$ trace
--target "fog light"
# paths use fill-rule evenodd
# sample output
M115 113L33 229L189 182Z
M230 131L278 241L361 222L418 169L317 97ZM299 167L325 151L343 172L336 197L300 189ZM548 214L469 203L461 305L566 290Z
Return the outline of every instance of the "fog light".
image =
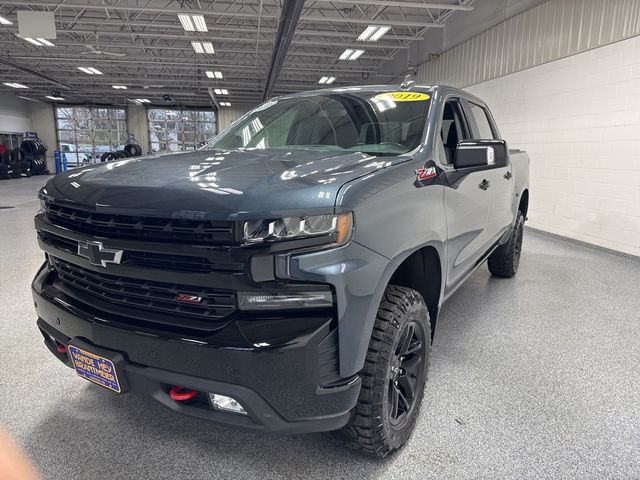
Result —
M220 411L240 414L247 415L247 413L243 407L234 399L230 397L213 393L209 393L209 397L212 407L216 410Z
M238 292L238 306L240 310L258 310L281 309L316 308L325 308L333 306L333 300L332 291L303 292L287 294L264 294L244 292Z

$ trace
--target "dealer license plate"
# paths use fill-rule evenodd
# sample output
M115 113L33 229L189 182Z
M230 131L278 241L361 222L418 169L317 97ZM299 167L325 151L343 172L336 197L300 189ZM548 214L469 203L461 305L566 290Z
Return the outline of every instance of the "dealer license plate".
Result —
M68 345L67 349L72 361L74 369L79 376L96 384L118 393L122 391L115 365L110 359L100 356L77 347L73 345Z

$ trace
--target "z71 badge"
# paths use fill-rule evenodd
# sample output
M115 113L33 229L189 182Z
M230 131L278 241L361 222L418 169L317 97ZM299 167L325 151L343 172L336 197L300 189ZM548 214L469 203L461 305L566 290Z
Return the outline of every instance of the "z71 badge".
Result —
M417 180L420 181L428 180L436 176L437 176L437 171L435 166L426 167L428 166L426 166L422 168L415 170L415 172L417 176Z

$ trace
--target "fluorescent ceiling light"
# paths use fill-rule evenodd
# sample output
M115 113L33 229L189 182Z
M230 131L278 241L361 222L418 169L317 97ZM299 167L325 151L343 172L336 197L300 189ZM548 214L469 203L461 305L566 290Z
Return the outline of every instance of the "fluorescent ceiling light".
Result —
M205 72L207 77L210 78L215 78L214 76L214 72L212 71L207 71Z
M64 100L65 99L61 97L47 96L46 97L46 98L51 100L58 101Z
M223 74L219 71L215 71L213 72L216 79L221 79L223 78Z
M123 85L113 85L112 88L122 90L126 90L127 88L127 86Z
M182 14L178 14L178 17L180 22L182 26L185 31L195 31L195 28L191 19L191 15Z
M137 102L142 103L150 103L152 102L148 99L144 98L143 98L136 99Z
M227 89L214 88L214 93L217 95L228 95L229 93Z
M28 42L34 45L39 46L43 46L43 44L36 40L32 38L26 37L23 38L23 39Z
M219 71L207 71L205 72L207 77L210 78L222 79L223 78L223 74Z
M334 82L336 78L334 77L329 77L326 82L326 84L330 84Z
M184 30L190 32L196 31L201 32L206 32L208 31L205 19L203 15L178 14L179 20Z
M369 39L372 34L376 31L378 27L374 25L369 25L360 35L357 39L359 41L365 41Z
M29 87L19 83L13 83L3 82L4 85L7 86L18 89L28 89Z
M211 42L206 42L192 41L191 44L194 50L197 54L204 54L202 53L211 54L215 54L215 51L213 46Z
M204 16L202 15L193 15L192 18L194 24L197 31L202 32L207 32L208 30L205 20Z
M355 50L348 59L349 60L354 60L358 59L361 55L365 53L365 51L360 49L356 50Z
M203 42L202 46L203 46L206 53L209 54L215 54L215 51L211 42Z
M373 42L377 41L390 30L390 26L382 26L378 28L378 31L373 34L368 40Z
M340 55L339 59L342 60L347 60L353 53L353 49L347 49Z
M54 44L48 40L41 38L37 38L37 42L38 41L42 44L46 46L53 47L55 47L55 44Z
M77 67L79 70L87 74L92 75L102 75L103 73L99 70L93 67Z
M220 102L221 107L222 106L229 107L231 106L231 103L229 102Z
M325 84L327 82L328 78L329 77L323 76L319 81L320 84Z
M377 41L390 30L390 26L385 26L369 25L356 40L361 41L369 41L373 42Z
M0 17L0 24L3 25L11 25L14 23L1 16Z

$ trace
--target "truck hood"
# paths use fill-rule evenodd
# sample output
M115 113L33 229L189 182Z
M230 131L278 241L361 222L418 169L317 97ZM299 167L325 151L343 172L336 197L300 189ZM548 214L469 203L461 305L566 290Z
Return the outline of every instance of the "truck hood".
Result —
M61 203L88 207L97 211L166 217L198 214L199 218L218 219L243 219L269 216L278 217L298 214L302 211L307 214L332 212L338 190L347 182L380 169L411 159L411 156L377 157L357 152L338 152L310 148L280 149L224 150L206 150L133 158L92 165L60 175L49 181L42 191L46 196Z

